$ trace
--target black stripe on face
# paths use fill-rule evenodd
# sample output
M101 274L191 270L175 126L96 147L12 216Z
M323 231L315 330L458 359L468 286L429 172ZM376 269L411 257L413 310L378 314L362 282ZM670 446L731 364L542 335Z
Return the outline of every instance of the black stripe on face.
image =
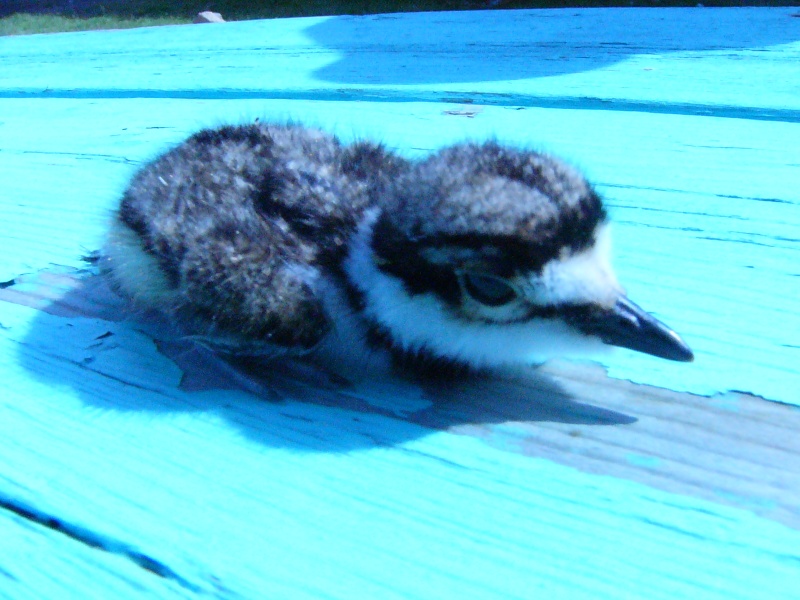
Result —
M464 291L455 272L465 266L460 264L436 264L424 258L425 252L438 247L427 244L409 242L392 230L390 225L379 221L374 229L373 250L376 255L378 268L383 272L400 279L409 295L434 293L453 309L452 316L463 319L501 326L511 323L523 323L535 319L560 320L574 326L599 309L591 303L554 304L540 305L524 300L519 314L513 318L500 321L474 314L465 315L459 308L462 304ZM445 249L454 248L476 250L475 254L481 256L480 264L472 271L510 280L523 273L527 276L539 274L544 267L539 257L551 254L542 252L541 246L536 248L506 238L470 236L446 237ZM528 271L519 269L521 263ZM552 253L557 255L561 249Z
M532 244L515 237L494 235L442 235L413 241L402 235L383 215L376 224L373 232L372 247L379 270L398 278L403 282L407 292L412 295L431 292L436 294L451 306L460 305L462 298L462 290L456 274L459 270L485 274L500 278L510 279L521 273L541 273L546 264L563 253L563 246L552 244ZM593 231L586 246L594 242ZM461 258L456 257L462 249L466 256ZM433 259L430 255L438 255L439 259ZM576 247L583 248L585 244L581 243Z
M372 249L377 258L377 265L380 270L401 280L407 292L411 295L434 292L449 305L456 306L461 302L461 289L452 266L434 264L423 258L421 252L424 247L420 244L412 242L400 234L382 215L373 230Z

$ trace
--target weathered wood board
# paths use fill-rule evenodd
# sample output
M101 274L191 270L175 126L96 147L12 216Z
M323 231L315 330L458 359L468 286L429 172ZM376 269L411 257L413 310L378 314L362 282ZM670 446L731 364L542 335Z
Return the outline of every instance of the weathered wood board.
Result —
M614 9L402 15L292 20L0 39L0 327L0 597L439 598L798 598L800 587L800 387L800 22L791 9L634 11ZM212 357L159 342L159 324L132 313L80 259L101 245L105 224L127 180L141 163L202 126L256 119L295 119L336 131L343 138L374 137L411 156L460 139L492 137L557 152L583 168L608 200L615 223L616 265L633 298L684 334L698 355L693 365L673 364L620 351L596 365L555 361L533 373L464 382L451 390L396 381L352 388L325 385L311 373L276 371L244 379Z

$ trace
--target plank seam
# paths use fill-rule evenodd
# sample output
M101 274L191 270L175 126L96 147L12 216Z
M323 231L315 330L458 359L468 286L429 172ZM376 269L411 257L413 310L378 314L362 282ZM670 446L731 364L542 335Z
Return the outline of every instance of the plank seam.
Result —
M357 88L290 90L216 89L193 90L179 89L79 89L11 88L0 91L0 99L176 99L199 100L253 100L390 102L397 103L428 102L526 108L614 111L730 118L765 121L800 123L800 110L765 107L745 107L730 105L713 105L687 102L639 101L622 99L575 96L554 96L550 97L508 93L487 93L449 90L406 92L382 88Z

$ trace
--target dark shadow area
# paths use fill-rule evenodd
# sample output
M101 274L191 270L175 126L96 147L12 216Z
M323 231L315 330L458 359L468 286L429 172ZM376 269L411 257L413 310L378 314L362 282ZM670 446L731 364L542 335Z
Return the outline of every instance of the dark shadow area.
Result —
M272 362L268 367L250 362L230 362L190 342L175 338L171 325L155 314L134 314L126 303L109 289L103 277L91 273L66 270L60 273L46 272L21 277L0 292L0 301L32 306L40 311L20 346L20 362L36 378L52 385L71 385L88 406L102 410L169 412L210 411L220 415L260 443L290 447L302 451L341 452L377 446L391 446L438 431L508 423L556 423L580 425L619 425L634 423L636 418L592 405L592 399L571 397L555 380L533 372L512 378L474 376L452 383L420 383L398 378L381 382L379 387L351 385L299 361ZM54 377L46 366L49 360L68 364L69 381ZM181 369L179 378L171 364L158 357L158 352Z
M306 34L320 45L336 50L343 58L316 71L314 76L326 82L346 84L399 85L462 83L517 80L570 74L603 68L639 53L662 54L681 52L739 50L794 42L800 39L800 19L780 15L794 26L775 27L775 16L765 13L754 13L748 27L742 27L743 20L732 13L709 10L676 10L670 11L633 9L631 18L622 19L619 12L573 13L566 11L552 11L547 13L494 11L482 14L480 28L475 28L475 16L464 13L444 15L408 14L384 15L370 19L343 17L326 20L306 28Z

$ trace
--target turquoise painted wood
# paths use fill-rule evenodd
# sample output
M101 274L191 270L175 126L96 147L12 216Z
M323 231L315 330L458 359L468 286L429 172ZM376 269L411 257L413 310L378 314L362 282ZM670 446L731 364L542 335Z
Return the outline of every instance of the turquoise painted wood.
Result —
M610 598L797 598L800 585L800 385L800 144L800 22L791 9L615 9L428 14L284 20L0 39L0 352L0 598ZM302 369L242 376L209 356L157 341L160 322L131 312L80 259L100 246L108 217L132 172L146 160L202 126L256 119L298 119L350 137L373 137L410 156L459 139L493 137L562 154L587 172L612 206L618 271L635 299L684 333L698 355L693 365L677 365L620 351L596 364L553 362L530 374L463 382L451 390L392 381L341 389Z

